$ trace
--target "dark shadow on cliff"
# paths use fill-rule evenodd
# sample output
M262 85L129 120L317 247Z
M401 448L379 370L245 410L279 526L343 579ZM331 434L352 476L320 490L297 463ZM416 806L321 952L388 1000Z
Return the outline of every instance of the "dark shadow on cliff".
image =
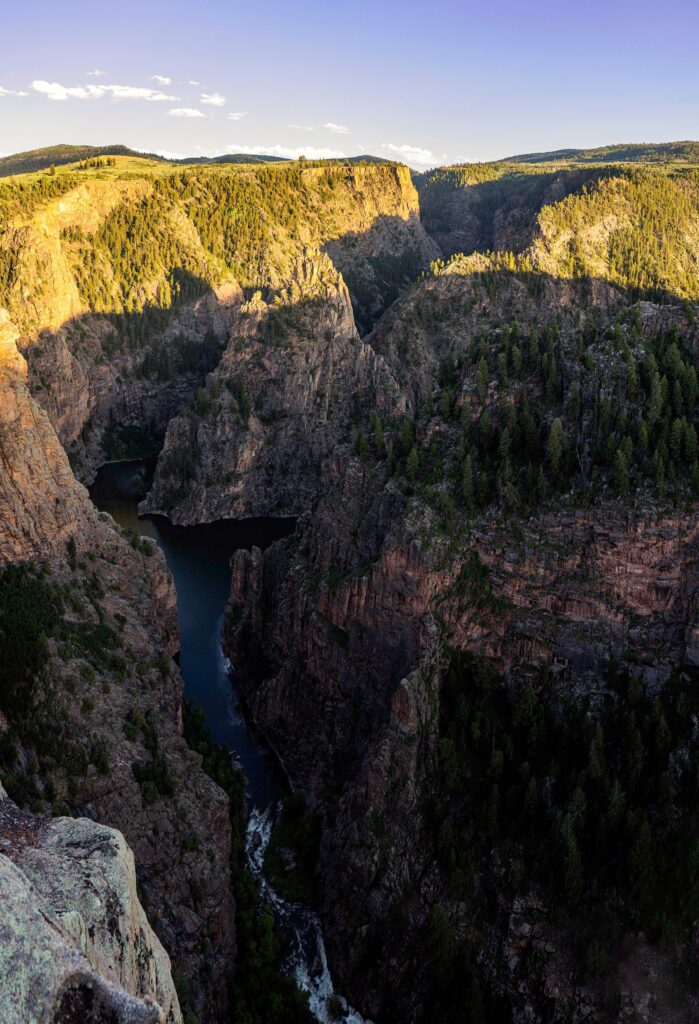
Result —
M681 172L663 177L643 169L611 164L607 166L584 167L528 172L512 169L490 180L468 180L499 171L486 165L439 170L416 176L423 225L440 246L445 256L496 251L523 254L539 234L538 216L545 207L549 233L553 232L559 244L556 260L567 263L567 268L583 275L587 272L586 235L611 217L612 223L605 255L610 274L624 285L631 301L646 299L665 302L698 292L692 252L686 237L695 231L696 215L689 206ZM619 190L605 184L612 179L620 184ZM622 215L618 224L615 218L621 209ZM561 201L569 199L572 207Z
M220 360L227 338L225 331L217 335L212 326L202 327L200 314L192 308L191 324L185 320L176 331L171 330L173 320L196 304L217 298L209 283L180 268L173 269L169 279L174 300L166 308L147 302L141 311L117 313L89 312L65 322L58 330L43 330L35 342L23 350L28 363L28 387L53 418L64 445L70 450L79 450L89 443L91 431L96 424L103 432L102 445L106 460L156 456L162 445L167 423ZM61 436L60 421L63 415L72 415L86 396L94 400L79 437ZM59 356L62 342L70 356ZM70 355L81 369L76 371Z
M436 244L426 233L418 215L415 211L406 219L396 216L379 216L368 230L363 232L349 232L323 244L322 249L332 260L337 269L342 273L349 290L356 322L360 335L368 333L386 309L396 300L403 289L417 278L440 253Z
M500 242L503 231L508 233L507 248L518 253L531 243L535 233L537 216L543 205L557 201L608 174L609 170L584 168L540 173L510 172L499 178L456 187L446 179L431 179L430 174L420 175L415 182L420 199L422 221L427 232L437 241L446 257L459 253L469 254L506 247Z

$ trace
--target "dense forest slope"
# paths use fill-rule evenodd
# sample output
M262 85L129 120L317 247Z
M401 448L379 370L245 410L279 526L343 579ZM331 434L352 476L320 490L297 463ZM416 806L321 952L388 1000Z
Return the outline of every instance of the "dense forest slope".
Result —
M109 157L129 157L170 164L215 164L219 163L248 164L281 162L282 158L263 155L239 155L233 154L210 158L202 157L185 158L173 161L157 154L137 152L123 145L115 145L98 147L74 145L58 145L10 155L0 158L0 178L40 171L70 164L82 164L94 168L114 165Z
M694 169L674 169L668 172L626 167L566 169L519 167L510 163L443 168L422 177L418 183L425 225L447 254L491 250L518 254L518 265L564 277L594 277L606 279L640 297L673 296L694 299L699 293L699 173Z
M507 158L507 162L518 163L546 163L560 161L568 163L669 163L682 162L695 165L699 162L699 143L695 141L685 141L666 143L627 143L587 149L569 149L550 152L524 154Z
M0 178L40 171L71 164L88 165L92 168L112 165L111 157L130 157L172 165L260 164L284 162L284 158L262 154L224 154L217 156L196 156L174 159L157 154L139 152L119 144L99 147L80 145L57 145L0 157ZM384 158L364 154L348 158L347 163L390 163Z

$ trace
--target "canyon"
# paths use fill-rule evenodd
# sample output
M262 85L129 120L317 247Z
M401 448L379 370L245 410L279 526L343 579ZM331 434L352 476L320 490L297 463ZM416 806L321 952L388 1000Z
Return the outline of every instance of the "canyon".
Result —
M1 861L8 906L5 965L24 960L18 1019L219 1022L235 1017L243 966L236 924L245 812L242 777L225 793L186 740L174 584L159 547L97 511L85 489L105 461L154 457L156 469L139 510L182 527L262 517L297 520L293 533L267 546L235 549L222 640L249 713L319 830L313 880L333 977L351 1005L372 1021L685 1021L698 1011L692 972L695 931L669 896L664 920L633 891L613 889L606 850L588 850L583 822L618 780L613 751L641 748L636 776L656 795L644 798L628 783L625 825L641 873L644 830L652 826L674 852L694 847L694 815L684 802L697 758L696 737L687 729L699 667L697 404L699 204L696 175L597 165L475 165L414 176L403 165L300 162L269 167L190 168L149 165L123 173L115 166L89 173L70 167L0 186L0 570L21 600L17 632L43 633L31 678L7 676L2 718ZM530 843L507 830L530 800L561 848L548 887ZM535 734L588 736L591 765L557 768ZM469 777L493 786L475 810L460 781L484 729L492 731L490 762ZM577 917L603 918L604 949L581 948ZM524 713L539 717L515 770ZM51 612L39 626L21 617L39 599ZM616 745L611 725L627 708L629 733ZM453 723L468 713L471 740L462 747ZM88 901L87 863L103 910ZM55 950L55 970L39 962L43 948ZM638 223L651 204L656 233ZM472 826L489 806L490 831Z

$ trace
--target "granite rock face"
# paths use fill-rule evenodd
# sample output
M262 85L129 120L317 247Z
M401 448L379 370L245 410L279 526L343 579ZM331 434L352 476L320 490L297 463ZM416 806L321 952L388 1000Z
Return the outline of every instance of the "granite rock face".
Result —
M353 167L327 198L321 189L325 171L313 168L302 171L303 188L314 217L294 234L277 237L277 243L263 258L259 291L241 305L231 327L227 348L217 369L207 378L204 395L170 422L152 491L142 509L166 513L176 523L195 523L228 516L297 515L311 506L319 487L322 466L336 445L349 435L359 408L375 404L390 414L402 405L402 398L381 358L359 338L405 286L439 253L420 223L417 195L405 167Z
M30 343L23 339L23 350L28 362L28 385L31 392L46 412L61 442L70 453L79 477L88 483L105 457L104 434L113 423L149 429L154 440L164 435L168 422L197 389L204 375L204 370L177 368L180 353L202 351L203 367L221 351L232 322L233 313L241 301L241 291L235 283L227 281L173 315L164 329L153 330L137 353L125 349L110 318L85 312L50 331L46 330ZM164 351L173 365L172 372L147 375L143 371L144 359L159 358ZM204 353L205 339L216 339L209 352Z
M0 473L2 484L0 491L0 560L16 561L65 547L67 538L77 530L86 512L90 521L96 521L96 512L89 510L90 503L86 492L75 481L64 452L45 414L30 397L25 384L26 365L15 344L18 334L10 331L9 321L4 319L4 339L0 356L0 421L2 431Z
M0 791L0 888L2 892L0 1016L6 1024L148 1024L181 1024L182 1018L171 974L169 958L150 926L138 899L133 855L119 832L88 820L67 818L45 819L21 811Z
M194 523L220 518L265 515L296 516L312 506L321 484L325 465L336 445L348 435L358 406L391 403L391 377L381 358L357 335L347 286L326 255L303 253L293 269L289 288L272 304L265 303L259 292L242 306L231 331L231 339L216 371L211 375L199 403L181 414L170 424L152 488L142 508L167 513L175 522Z
M421 1013L421 939L430 905L450 901L433 860L433 839L424 823L424 802L436 772L438 694L442 636L448 635L451 648L494 659L515 684L549 673L559 694L571 700L604 699L602 682L611 664L623 664L630 649L642 684L657 693L673 668L695 665L699 574L697 537L699 518L631 520L615 506L531 522L520 548L493 530L474 540L490 573L492 607L485 607L458 593L462 559L450 563L442 546L429 542L430 520L406 514L399 497L386 493L370 502L364 496L373 484L354 463L299 535L264 553L237 553L225 647L241 671L253 715L281 755L293 781L324 819L320 869L324 884L323 915L331 964L349 995L371 1017L398 1009L408 1020ZM548 980L530 980L526 996L532 1007L542 1005L557 984L558 1007L594 1006L594 995L576 990L566 978L566 937L539 928L549 962ZM494 965L506 961L509 937L494 930L489 957ZM403 907L403 927L395 932L388 922L394 907ZM327 584L329 567L340 565L347 575L339 583ZM632 955L624 970L634 971ZM533 909L524 920L538 920Z

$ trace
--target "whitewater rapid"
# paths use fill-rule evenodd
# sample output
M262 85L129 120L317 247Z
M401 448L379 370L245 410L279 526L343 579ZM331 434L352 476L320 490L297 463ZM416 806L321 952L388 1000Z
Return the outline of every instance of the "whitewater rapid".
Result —
M309 907L284 901L271 885L264 872L265 853L279 809L271 805L265 811L252 807L246 832L245 851L249 868L257 882L262 899L268 904L291 944L291 948L282 966L283 971L292 977L300 989L308 994L310 1011L321 1024L335 1024L339 1021L348 1024L373 1024L351 1007L335 991L328 966L322 930L318 917ZM332 1004L339 1000L344 1010L340 1017L331 1013Z

